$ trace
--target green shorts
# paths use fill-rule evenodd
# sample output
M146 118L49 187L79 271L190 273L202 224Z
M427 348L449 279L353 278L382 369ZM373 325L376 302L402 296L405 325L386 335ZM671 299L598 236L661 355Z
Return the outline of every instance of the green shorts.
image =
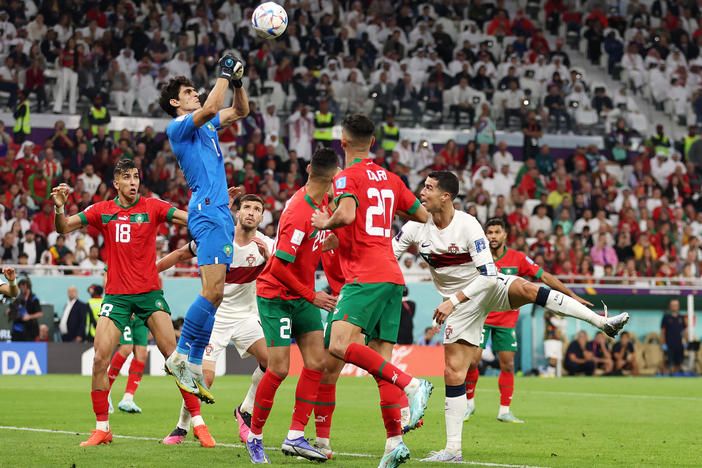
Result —
M366 344L376 338L393 343L397 342L402 305L403 285L388 283L348 283L342 287L331 322L340 320L349 322L360 327L366 336Z
M257 297L258 310L267 346L290 346L292 336L296 337L309 332L323 330L320 309L306 300L301 298L292 300L272 299Z
M494 352L505 351L517 351L517 341L515 328L499 327L488 325L483 325L480 347L485 349L488 337L491 335L492 344L491 347Z
M170 315L170 309L164 297L162 289L145 293L128 295L126 294L108 294L104 297L100 311L98 315L101 316L109 317L121 332L124 332L126 327L131 325L132 316L146 324L152 313L158 311L164 311Z
M129 323L124 329L121 335L119 344L124 345L147 346L148 342L148 336L149 330L145 323L140 319L133 315Z

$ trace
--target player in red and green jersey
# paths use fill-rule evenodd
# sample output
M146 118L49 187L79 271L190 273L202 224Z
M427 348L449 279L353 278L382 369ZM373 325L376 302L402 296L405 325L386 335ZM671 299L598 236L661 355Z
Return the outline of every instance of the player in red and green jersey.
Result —
M286 455L298 456L317 461L326 461L327 456L313 448L304 437L304 430L314 406L324 367L325 356L320 308L331 310L337 299L321 291L315 292L315 271L319 263L327 231L312 227L311 216L317 210L325 211L329 208L327 194L337 169L338 157L332 149L322 148L315 152L308 167L309 178L306 185L295 193L287 203L279 221L274 254L257 280L257 305L268 348L268 367L257 388L247 445L252 463L270 463L262 444L262 430L272 407L276 391L289 372L291 336L295 338L303 357L303 367L296 391L292 422L287 437L281 446Z
M427 222L428 214L411 191L407 189L399 177L375 164L369 156L370 148L375 144L373 122L364 115L356 114L344 118L341 142L345 154L346 168L335 177L334 183L337 207L333 215L318 210L312 220L312 224L319 229L334 229L339 241L339 259L346 284L342 287L337 306L333 314L330 335L329 352L338 359L355 364L372 374L377 379L380 395L381 409L387 433L386 450L379 466L396 466L409 458L409 450L402 441L401 410L402 390L406 393L410 402L411 425L416 426L422 417L433 386L427 381L414 378L390 363L393 345L398 335L404 279L393 253L392 244L392 222L397 212L407 219ZM362 332L366 337L367 346L360 345Z
M108 368L111 356L133 314L144 321L151 331L161 352L167 359L176 349L175 335L168 305L165 300L156 267L155 239L159 225L166 221L181 225L187 225L187 212L176 209L162 200L139 197L139 172L132 160L122 159L114 168L114 185L118 193L114 200L98 202L76 215L66 217L63 210L71 188L63 183L52 190L52 197L55 207L55 228L60 233L68 233L87 225L93 226L100 231L105 240L109 269L107 273L106 292L99 315L94 342L95 354L93 368L91 397L97 421L96 429L81 446L106 444L113 441L108 419L108 393L109 389ZM204 422L196 430L203 446L214 446L214 442ZM198 415L200 405L196 396L181 390L188 407Z
M513 415L510 408L514 385L514 358L517 347L517 342L515 329L519 315L519 309L507 311L496 311L490 312L484 324L480 346L485 349L487 340L491 337L493 351L497 352L501 370L498 380L498 385L500 392L500 405L497 419L503 422L520 423L524 422ZM498 271L503 274L519 276L529 276L542 282L553 289L573 298L582 304L592 307L591 303L581 298L574 293L559 280L550 273L546 272L529 257L523 253L506 247L507 231L506 224L502 218L491 218L486 223L485 230L492 256ZM466 393L468 400L468 408L465 419L468 419L475 410L474 393L479 374L477 367L468 371L466 378Z

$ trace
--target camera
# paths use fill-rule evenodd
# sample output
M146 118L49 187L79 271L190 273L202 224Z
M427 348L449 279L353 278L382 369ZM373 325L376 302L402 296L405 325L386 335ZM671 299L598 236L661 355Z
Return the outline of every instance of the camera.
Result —
M425 140L421 142L421 146L425 148L428 148L429 146L429 142Z
M481 98L478 96L473 96L472 99L472 103L475 104L479 104L481 102Z
M534 77L535 75L535 74L534 70L526 70L524 74L525 78L530 78L530 79Z
M530 104L530 100L528 98L524 98L522 101L523 106L528 107Z
M570 101L569 104L570 107L574 109L577 109L579 106L579 102L577 101Z
M371 98L376 99L378 95L378 93L377 92L373 92L372 94L371 92Z

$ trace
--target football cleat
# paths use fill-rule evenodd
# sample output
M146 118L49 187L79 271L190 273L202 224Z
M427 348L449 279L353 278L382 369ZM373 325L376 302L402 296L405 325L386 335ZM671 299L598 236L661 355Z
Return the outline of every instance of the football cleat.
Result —
M455 454L448 451L444 449L438 451L434 451L430 452L429 457L419 460L425 462L442 462L455 463L463 461L461 453Z
M205 383L203 375L193 374L193 379L199 391L196 395L202 401L208 404L212 404L215 403L214 397Z
M166 360L164 368L165 372L175 378L177 386L187 393L195 394L199 396L199 389L195 382L192 374L188 367L187 362L183 361L176 363L172 362L174 354Z
M257 438L253 438L252 440L246 442L246 446L249 452L250 458L252 463L257 464L270 464L270 460L267 455L263 446L262 440Z
M378 468L396 468L401 464L407 461L410 457L410 452L408 448L404 443L405 442L400 442L394 449L384 454L384 456L382 457Z
M194 427L193 432L195 438L199 440L202 447L210 448L215 447L216 443L214 439L210 433L208 427L203 424Z
M422 418L426 409L427 404L429 397L430 397L434 387L430 382L424 379L419 379L419 384L417 388L409 394L407 396L409 401L410 413L410 417L409 426L413 428L419 427L419 422Z
M109 407L108 412L109 414L113 414L115 410L114 409L111 398L111 394L109 392L108 395L108 401Z
M330 446L330 444L326 443L320 443L319 441L315 441L313 445L314 449L323 454L329 459L331 459L333 455L333 452Z
M328 460L327 455L317 450L312 446L310 445L309 440L303 436L293 440L286 438L282 445L282 452L287 456L299 456L312 461L324 462Z
M91 446L96 446L102 444L108 444L112 442L113 436L109 428L108 431L96 430L92 430L89 438L85 441L80 443L80 447Z
M234 414L236 418L239 428L239 437L241 441L245 443L247 441L250 430L251 422L251 414L246 412L241 412L241 404L235 410Z
M119 402L118 407L121 411L129 413L140 413L142 412L141 407L140 409L133 400L123 400Z
M410 426L410 411L409 407L403 407L401 410L401 420L402 434L405 434L409 432L422 426L423 424L423 419L420 419L415 426Z
M502 415L498 415L497 420L503 422L512 423L516 423L520 424L525 422L524 421L517 418L513 415L511 411L509 411L509 412Z
M177 427L171 432L171 433L162 440L162 443L166 445L174 445L182 443L187 435L187 430Z
M604 313L606 321L602 329L610 338L615 338L629 320L629 314L625 312L622 313L613 317L609 317L607 311L607 307L603 302L604 309Z
M469 404L467 408L466 412L464 416L464 421L468 421L472 415L473 414L475 413L476 409L476 408L474 404Z

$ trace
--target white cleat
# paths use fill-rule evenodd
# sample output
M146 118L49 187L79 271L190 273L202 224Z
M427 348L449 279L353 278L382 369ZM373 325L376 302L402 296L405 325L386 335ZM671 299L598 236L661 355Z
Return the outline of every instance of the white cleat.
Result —
M608 317L607 306L603 303L604 309L604 313L606 321L602 329L610 338L615 338L617 335L623 328L629 320L630 317L628 313L624 312L620 314L613 317Z
M463 461L461 452L455 454L444 449L443 450L430 452L429 457L419 460L425 462L436 462L457 463Z

